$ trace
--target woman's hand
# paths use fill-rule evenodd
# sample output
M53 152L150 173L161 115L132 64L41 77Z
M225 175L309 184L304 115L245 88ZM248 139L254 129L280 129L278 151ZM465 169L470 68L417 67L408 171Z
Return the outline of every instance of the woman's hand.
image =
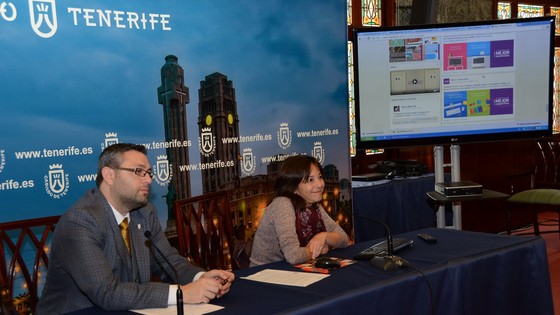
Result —
M308 245L311 255L311 259L315 259L316 258L320 255L325 254L329 251L329 248L327 242L327 234L326 232L322 232L317 234L309 241Z
M341 237L338 233L334 232L322 232L317 234L309 241L308 246L310 250L311 255L311 259L315 259L320 255L326 254L331 248L335 248L340 243Z

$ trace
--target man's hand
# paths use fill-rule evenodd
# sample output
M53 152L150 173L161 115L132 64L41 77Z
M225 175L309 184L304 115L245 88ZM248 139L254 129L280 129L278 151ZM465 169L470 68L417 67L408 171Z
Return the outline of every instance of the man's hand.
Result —
M183 291L183 299L184 303L189 304L207 303L215 298L219 298L228 293L235 278L234 274L228 271L222 270L210 270L202 275L199 279L181 287Z

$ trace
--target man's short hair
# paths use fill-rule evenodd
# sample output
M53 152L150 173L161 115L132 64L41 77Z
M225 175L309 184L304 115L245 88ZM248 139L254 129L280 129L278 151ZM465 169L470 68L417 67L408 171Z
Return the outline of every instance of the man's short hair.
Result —
M97 171L96 184L98 188L103 180L102 169L105 167L115 168L120 167L122 161L121 157L123 153L130 151L136 151L147 155L147 150L145 146L136 144L128 143L118 143L109 146L103 150L99 157L98 162L98 167Z

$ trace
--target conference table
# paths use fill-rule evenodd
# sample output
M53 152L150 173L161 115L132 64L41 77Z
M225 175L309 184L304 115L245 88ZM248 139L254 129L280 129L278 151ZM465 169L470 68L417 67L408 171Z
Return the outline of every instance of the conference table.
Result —
M212 313L216 315L243 314L419 314L431 315L468 314L479 315L516 314L549 315L554 313L545 241L540 237L499 235L438 228L428 228L404 233L397 236L412 238L414 242L411 246L394 253L409 262L409 267L389 271L373 268L366 259L339 269L333 269L328 277L306 287L300 287L271 284L249 280L242 278L266 269L273 269L303 272L285 262L280 262L238 270L230 292L225 296L211 302L224 308ZM355 254L381 240L377 239L356 244L343 249L332 250L328 256L351 259ZM95 308L89 308L72 314L134 314L131 312L104 312ZM427 233L437 238L437 244L428 244L417 237L417 233Z

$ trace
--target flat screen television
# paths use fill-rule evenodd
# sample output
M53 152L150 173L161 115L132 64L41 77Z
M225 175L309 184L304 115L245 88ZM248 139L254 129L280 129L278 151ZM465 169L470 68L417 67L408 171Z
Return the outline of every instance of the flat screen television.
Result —
M439 145L486 141L543 137L552 135L554 27L554 16L533 18L459 23L370 28L355 30L353 34L356 114L355 120L357 149L370 149L429 144Z

